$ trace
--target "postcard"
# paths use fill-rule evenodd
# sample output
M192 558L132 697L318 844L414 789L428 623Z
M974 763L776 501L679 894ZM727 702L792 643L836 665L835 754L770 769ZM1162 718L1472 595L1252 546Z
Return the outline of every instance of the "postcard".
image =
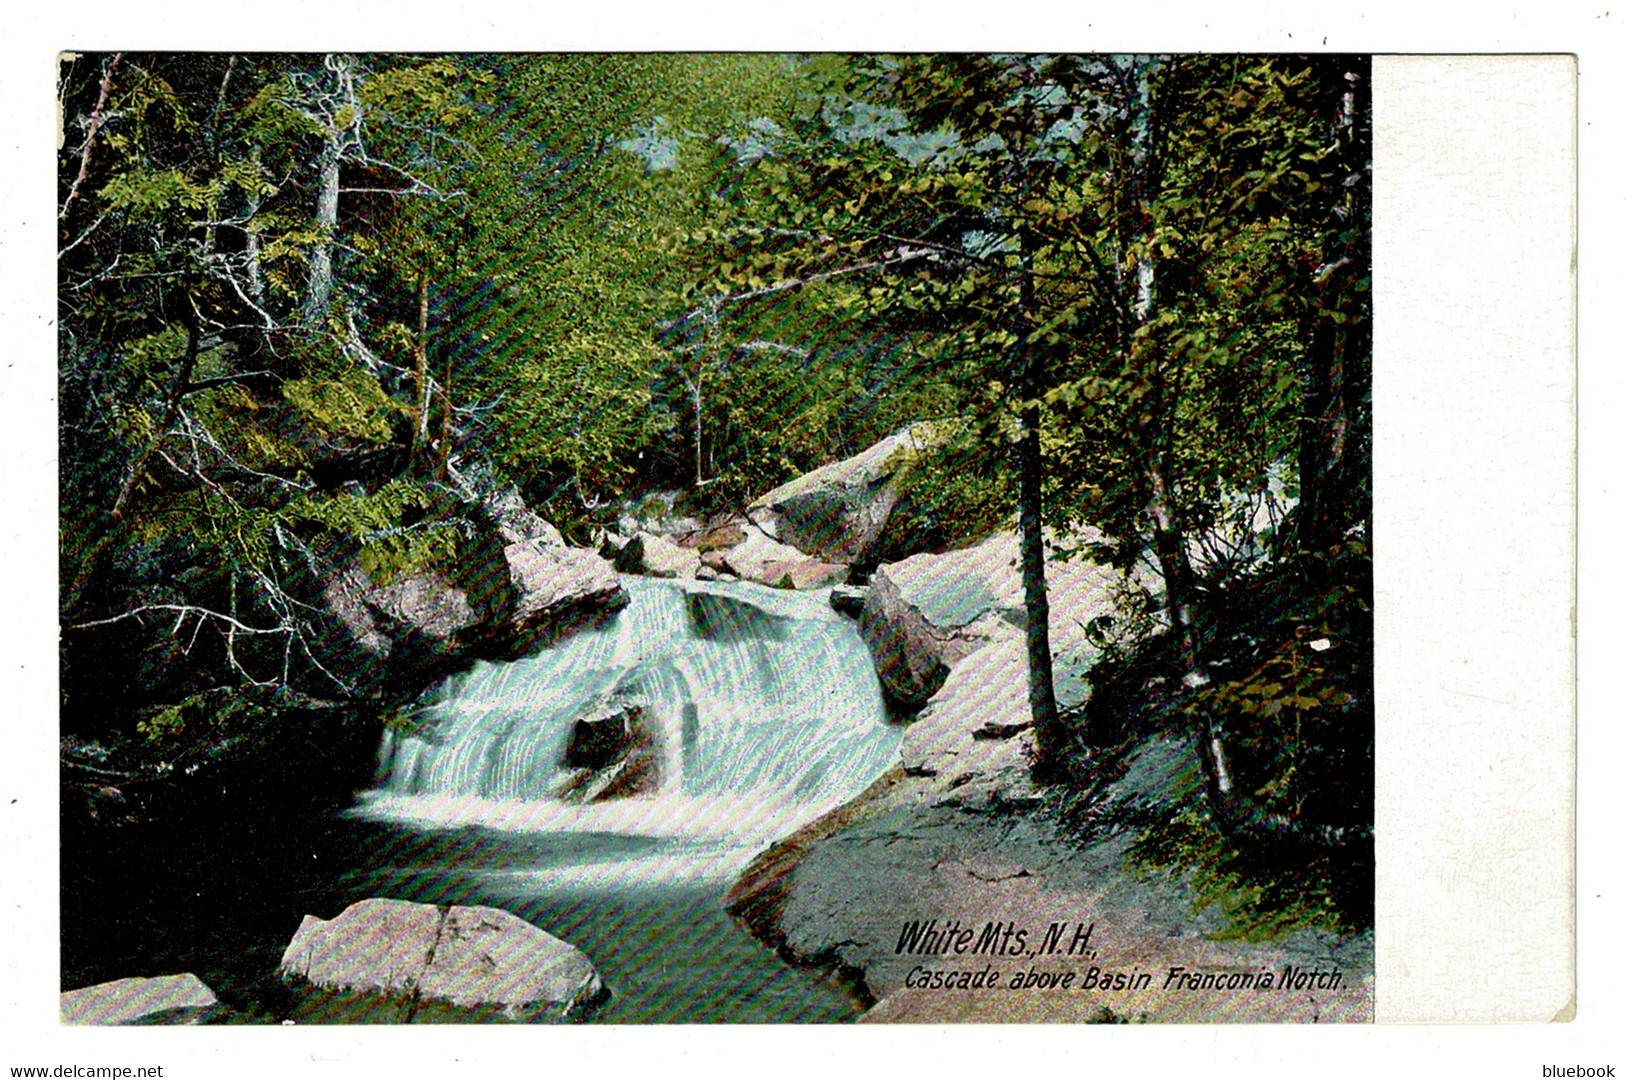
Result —
M1567 1021L1575 1016L1573 549L1576 68L1573 56L1410 57L1344 53L181 53L107 49L58 57L57 345L60 1025L365 1031L364 1025L1240 1025ZM1484 613L1484 574L1522 585Z

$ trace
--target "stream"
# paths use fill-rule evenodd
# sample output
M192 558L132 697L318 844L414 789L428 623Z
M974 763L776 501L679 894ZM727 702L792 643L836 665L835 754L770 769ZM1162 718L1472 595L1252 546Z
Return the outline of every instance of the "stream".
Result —
M742 583L675 582L628 577L629 605L609 622L514 663L480 664L430 693L407 734L386 734L378 784L346 815L375 829L372 857L340 877L342 892L436 903L488 904L508 909L581 949L591 958L614 995L593 1017L601 1021L825 1021L851 1018L856 1009L843 991L813 973L789 967L736 926L722 910L722 896L747 862L766 845L858 794L894 761L901 732L888 724L869 654L851 623L831 610L825 593L790 593ZM606 711L636 709L653 747L652 791L586 804L560 796L575 776L564 764L578 719Z
M838 1022L855 1018L860 1006L833 978L785 963L726 916L722 898L746 863L767 845L859 793L896 760L901 730L888 724L869 655L853 624L830 609L826 592L795 593L751 585L625 578L630 604L604 623L515 662L478 664L427 692L403 729L385 733L371 787L352 799L332 801L366 781L329 775L320 747L297 748L255 773L217 782L189 812L64 847L62 978L67 988L124 977L194 972L228 1005L212 1023L367 1023L365 1007L298 994L276 978L279 956L306 913L329 919L364 897L501 906L579 948L593 961L612 996L587 1017L592 1022ZM622 797L595 801L582 776L610 774L564 765L581 719L606 713L637 716L645 767L640 785Z

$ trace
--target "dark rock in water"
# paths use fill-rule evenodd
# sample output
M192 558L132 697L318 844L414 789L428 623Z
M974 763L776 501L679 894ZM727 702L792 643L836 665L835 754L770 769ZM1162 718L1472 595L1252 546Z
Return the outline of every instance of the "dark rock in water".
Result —
M442 1019L443 1007L493 1014L509 1021L544 1021L573 1016L608 997L594 965L579 950L506 911L490 907L436 906L391 899L367 899L351 905L331 921L307 915L283 953L278 973L295 985L364 996L373 1021L406 1023L429 1018Z
M661 776L660 739L643 706L624 705L613 699L601 703L575 721L561 764L564 768L576 770L556 794L563 801L589 803L652 793L658 789Z
M60 1000L60 1017L63 1025L151 1025L200 1023L221 1006L212 990L194 975L188 973L152 978L127 978L62 993Z
M782 641L788 636L787 621L751 603L722 593L694 592L687 594L687 606L692 627L699 638L717 640L737 640L760 639Z
M613 763L625 754L631 743L633 723L641 721L642 709L632 705L626 711L603 717L579 719L575 722L563 761L564 766L571 768L602 769Z
M866 587L838 585L833 588L830 595L830 605L835 611L855 618L861 615L867 599L868 591Z

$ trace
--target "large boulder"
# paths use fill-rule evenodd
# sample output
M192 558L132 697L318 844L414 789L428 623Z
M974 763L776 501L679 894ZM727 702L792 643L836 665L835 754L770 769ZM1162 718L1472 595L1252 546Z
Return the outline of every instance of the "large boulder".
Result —
M933 425L921 422L884 439L860 454L820 467L770 491L752 503L748 513L778 541L829 562L850 563L861 560L881 534L889 515L901 496L903 481L921 452L930 448L935 438Z
M858 626L874 658L877 673L889 698L906 707L922 706L942 685L952 665L996 638L1016 634L1024 622L1025 610L1015 565L1019 554L1012 534L1001 533L972 548L941 554L920 554L876 569Z
M447 472L453 487L465 504L474 509L494 527L504 543L536 540L547 546L565 547L565 540L555 527L529 508L516 486L499 484L490 465L478 462L465 467L455 460L448 463Z
M131 1025L197 1023L219 1008L220 1003L213 991L194 975L188 973L152 978L126 978L61 993L60 1018L63 1025Z
M1026 617L1025 595L1021 579L1019 541L1014 533L1003 531L970 548L939 554L918 555L876 568L859 622L860 632L871 651L884 689L893 701L910 709L924 704L943 686L949 671L964 658L990 644L1023 637ZM1052 651L1055 655L1057 692L1064 708L1080 704L1085 691L1081 675L1095 652L1085 633L1090 620L1111 610L1116 573L1081 559L1055 559L1053 543L1046 561ZM1091 537L1080 535L1069 540L1077 544Z
M534 541L510 544L502 551L516 596L510 620L520 635L529 638L546 629L546 624L569 611L583 608L612 610L625 604L625 597L618 576L611 565L595 553L580 549L547 546Z
M325 619L314 648L319 663L353 692L376 693L412 669L436 670L466 652L464 636L483 621L465 590L452 583L441 570L408 573L386 582L376 581L352 558L328 576L321 592Z
M306 915L282 956L278 974L294 984L368 997L370 1018L390 1022L408 1022L434 1014L433 1005L494 1014L513 1021L558 1019L578 1013L607 997L597 970L582 952L507 911L483 906L437 906L390 899L369 899L356 902L331 921Z
M594 553L553 544L544 536L504 542L501 532L485 528L462 544L455 562L378 581L354 558L342 559L320 587L323 615L311 650L321 664L353 692L366 694L411 692L439 676L480 658L499 659L522 655L624 605L626 599L612 566Z

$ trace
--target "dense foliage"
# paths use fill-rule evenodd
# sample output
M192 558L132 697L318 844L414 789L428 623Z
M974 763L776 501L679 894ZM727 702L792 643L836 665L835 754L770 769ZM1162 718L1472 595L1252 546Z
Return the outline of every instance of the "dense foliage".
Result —
M1084 786L1114 746L1155 728L1180 731L1199 752L1202 791L1143 846L1148 861L1196 869L1257 926L1281 922L1264 881L1331 882L1298 921L1360 926L1369 921L1371 750L1368 67L1350 58L1085 56L259 56L111 54L64 60L60 87L67 132L59 155L63 726L77 737L176 744L282 700L348 700L355 692L312 651L312 599L335 570L354 561L377 580L455 560L469 535L462 474L488 468L578 543L630 498L674 489L692 513L718 511L923 418L945 436L898 510L877 558L954 544L1014 522L1022 532L1030 685L1042 776ZM1042 543L1088 524L1105 539L1080 553L1158 582L1117 625L1095 627L1106 650L1090 711L1063 716L1053 695Z

